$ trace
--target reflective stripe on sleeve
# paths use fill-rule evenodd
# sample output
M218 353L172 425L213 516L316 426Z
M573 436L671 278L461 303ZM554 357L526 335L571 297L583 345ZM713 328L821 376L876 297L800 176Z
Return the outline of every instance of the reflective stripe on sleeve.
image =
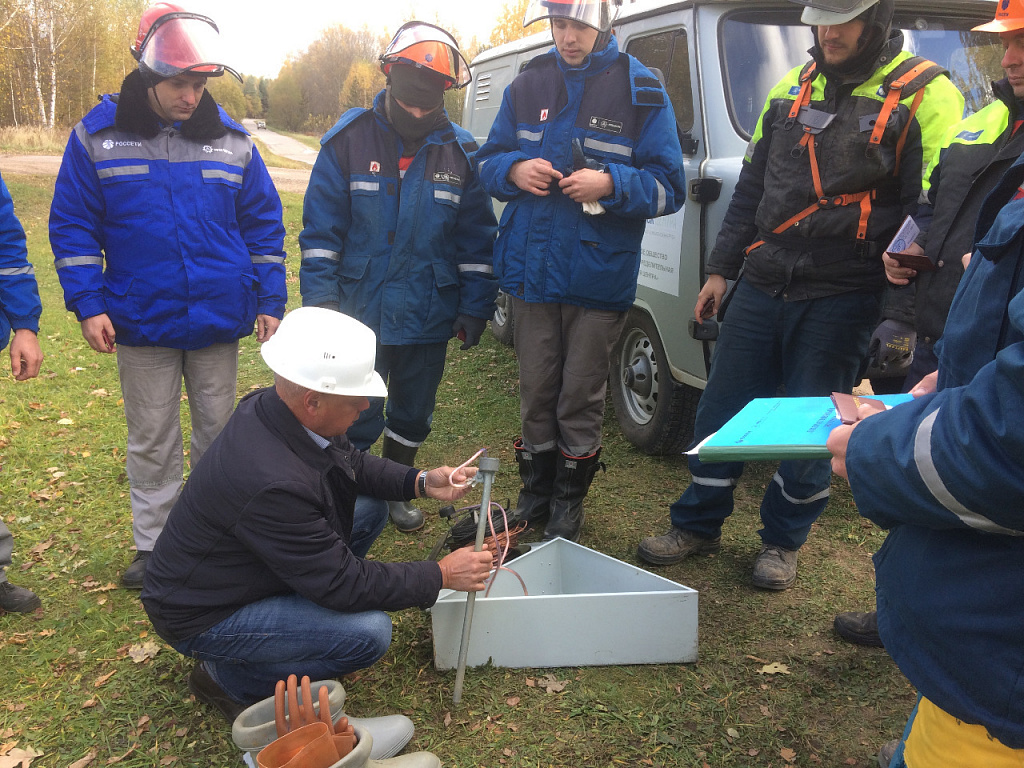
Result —
M60 269L66 267L84 265L90 265L103 266L103 256L76 256L55 260L55 268Z
M282 263L285 261L285 256L272 255L268 254L251 254L251 262L254 264L258 264L271 263L269 264Z
M321 258L336 261L340 261L340 253L324 249L310 249L302 251L302 260L304 261L310 259Z
M1016 536L1024 536L1024 532L1006 528L967 508L957 500L944 484L934 463L931 451L931 438L935 422L942 409L941 407L927 416L921 423L915 435L914 456L917 468L925 485L940 504L952 513L965 525L971 528L985 532Z

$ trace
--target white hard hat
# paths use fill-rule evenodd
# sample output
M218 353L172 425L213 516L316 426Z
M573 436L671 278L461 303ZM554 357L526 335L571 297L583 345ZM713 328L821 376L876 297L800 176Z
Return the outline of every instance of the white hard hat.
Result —
M285 316L274 335L262 345L261 353L266 363L275 373L296 384L318 392L351 396L385 397L387 393L386 385L375 369L376 336L370 328L345 314L324 308L305 307L294 310Z
M805 6L800 20L803 24L811 26L837 26L852 21L880 1L878 0L791 0L797 4Z

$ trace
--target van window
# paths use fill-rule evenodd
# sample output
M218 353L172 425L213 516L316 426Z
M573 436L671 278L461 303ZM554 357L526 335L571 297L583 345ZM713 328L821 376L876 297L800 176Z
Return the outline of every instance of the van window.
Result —
M746 139L752 135L769 90L791 69L808 61L807 50L814 44L810 28L799 21L799 9L791 14L772 11L741 11L727 15L720 26L722 62L728 102L733 124ZM897 13L893 24L904 30L905 50L936 62L950 71L953 82L964 93L967 113L977 111L991 100L990 82L1004 76L1000 66L1002 49L995 35L970 31L976 20L915 14Z
M694 113L687 40L685 30L679 29L631 39L627 46L626 52L634 56L646 66L660 71L664 78L665 86L674 108L678 125L681 130L688 131L692 129L694 120Z

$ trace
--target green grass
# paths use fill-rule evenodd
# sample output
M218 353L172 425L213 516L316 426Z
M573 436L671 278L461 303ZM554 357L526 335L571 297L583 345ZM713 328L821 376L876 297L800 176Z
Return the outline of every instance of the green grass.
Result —
M872 605L871 554L883 540L879 531L858 517L845 482L835 482L832 499L802 553L797 587L777 595L748 587L751 564L757 551L758 504L772 467L752 465L737 491L737 509L725 528L721 554L659 569L659 574L699 590L700 661L696 664L528 670L487 667L467 670L462 704L452 706L453 673L433 670L429 614L413 610L395 614L394 643L379 665L345 680L350 713L365 716L405 711L418 726L412 748L436 752L448 768L580 766L873 766L876 747L899 734L915 695L883 650L849 647L831 633L833 613ZM190 700L185 681L190 665L156 638L135 593L113 588L132 555L131 523L124 463L125 429L114 357L92 353L63 304L47 242L46 219L53 181L13 176L7 179L28 236L44 302L41 337L46 358L38 380L0 383L0 512L16 537L11 581L33 588L44 601L40 614L0 616L0 744L42 752L32 767L66 767L96 750L92 765L155 766L240 765L227 725L211 710ZM430 439L421 452L423 465L460 462L481 446L502 461L493 497L514 499L518 486L511 446L519 424L514 354L487 335L479 348L463 353L453 344ZM609 413L604 453L607 469L593 484L582 543L632 564L640 537L667 528L667 508L689 480L682 457L651 458L627 444ZM447 526L433 515L423 531L409 536L387 529L372 553L377 559L422 559ZM271 381L252 338L243 341L238 394ZM302 198L285 194L291 304L298 304L296 238ZM156 640L160 653L138 664L128 654L133 645ZM559 694L529 684L549 672L567 684ZM760 674L769 661L787 665L789 674Z

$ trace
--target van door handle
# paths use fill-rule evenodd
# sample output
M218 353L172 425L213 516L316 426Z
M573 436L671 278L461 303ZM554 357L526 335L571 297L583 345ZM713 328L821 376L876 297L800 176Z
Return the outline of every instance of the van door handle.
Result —
M697 203L704 204L713 202L719 199L723 185L723 180L718 177L707 176L690 180L689 184L688 195L691 200Z

